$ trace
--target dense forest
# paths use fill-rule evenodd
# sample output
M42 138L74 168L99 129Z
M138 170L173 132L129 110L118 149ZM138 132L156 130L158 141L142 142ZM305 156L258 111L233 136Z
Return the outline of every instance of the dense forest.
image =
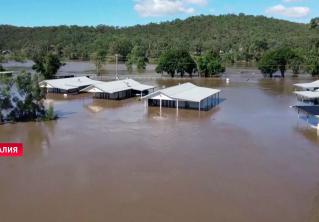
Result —
M146 51L147 58L159 58L162 52L170 48L175 48L184 49L194 54L199 54L205 51L213 50L222 52L224 58L227 62L246 61L250 61L258 59L261 50L275 48L284 45L294 48L298 48L306 51L319 44L319 35L318 30L310 28L310 24L302 24L259 16L249 16L242 14L238 15L204 16L197 16L182 20L177 19L170 22L165 22L158 24L138 25L130 27L113 27L101 25L95 27L91 26L80 27L76 26L38 27L33 28L29 27L18 27L6 25L0 25L0 49L13 51L17 58L20 56L31 57L34 50L45 47L49 50L53 50L65 59L77 59L86 60L90 59L91 54L102 48L106 49L108 55L120 54L122 59L127 57L135 45L141 45Z

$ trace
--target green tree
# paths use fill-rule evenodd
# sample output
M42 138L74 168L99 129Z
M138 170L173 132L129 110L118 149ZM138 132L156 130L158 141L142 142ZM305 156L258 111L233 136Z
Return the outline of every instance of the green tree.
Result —
M183 78L185 73L187 73L191 76L196 71L196 67L197 67L195 62L187 50L180 50L172 49L165 52L160 56L159 62L156 68L156 73L161 73L165 72L174 77L176 73L180 74Z
M275 57L275 53L274 51L270 51L270 52L264 54L261 58L258 63L258 68L262 73L264 76L268 76L272 78L274 73L278 71L278 65Z
M202 73L206 76L204 77L210 77L217 74L225 72L225 68L222 64L222 60L219 54L214 52L210 52L198 58L198 68L201 75Z
M289 67L290 67L294 75L298 75L303 70L301 69L304 64L305 61L304 60L303 52L295 50L294 49L294 53L291 56L289 63Z
M146 56L146 51L144 47L137 45L138 46L134 46L131 52L132 53L129 53L127 57L128 59L126 63L126 65L129 71L132 72L133 68L133 65L136 65L137 67L138 72L140 72L146 69L146 64L148 61L147 57Z
M313 29L318 29L319 27L319 17L318 17L311 19L310 24L310 28Z
M45 114L44 120L50 121L48 120L53 120L57 119L57 115L55 114L54 109L52 105L51 104L46 112L46 116Z
M263 55L269 48L268 42L264 39L258 39L260 40L255 40L252 45L252 49L254 53L253 58L254 56L255 61L259 61Z
M120 56L124 59L126 59L127 55L131 52L133 46L132 45L130 41L126 38L116 38L111 42L109 50L111 55L117 55L115 54L122 55Z
M13 82L11 78L0 78L0 124L4 122L5 121L5 117L7 113L7 109L8 110L13 108L11 100L10 88L11 89L13 85Z
M307 54L306 59L306 71L312 75L313 76L319 76L319 52L314 50L313 50Z
M107 51L103 49L101 49L91 54L91 61L95 64L96 68L96 71L98 75L100 75L104 64L106 63Z
M14 107L9 116L12 120L19 121L28 121L40 119L44 117L46 112L43 104L43 100L44 96L41 92L38 82L38 78L37 74L32 77L30 73L22 72L16 77L16 87L19 95L13 97Z
M63 64L60 60L58 56L54 54L50 53L46 54L40 53L33 57L34 64L35 63L32 68L38 73L39 73L46 79L52 79Z
M11 121L26 121L43 120L47 120L57 118L52 109L46 110L43 104L44 95L38 84L39 80L37 74L32 75L24 71L23 70L16 78L10 77L1 80L0 85L0 122Z
M264 75L269 75L271 78L275 72L280 71L282 78L286 77L285 76L285 73L288 67L290 62L293 61L295 65L296 63L300 61L301 63L301 59L296 53L296 52L289 48L285 47L281 48L280 48L273 50L272 50L264 54L258 64L258 67Z

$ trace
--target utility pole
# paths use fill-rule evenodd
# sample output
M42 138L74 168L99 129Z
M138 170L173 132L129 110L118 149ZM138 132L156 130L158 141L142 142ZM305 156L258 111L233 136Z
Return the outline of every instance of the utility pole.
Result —
M116 80L119 80L118 71L118 54L115 54L116 66Z

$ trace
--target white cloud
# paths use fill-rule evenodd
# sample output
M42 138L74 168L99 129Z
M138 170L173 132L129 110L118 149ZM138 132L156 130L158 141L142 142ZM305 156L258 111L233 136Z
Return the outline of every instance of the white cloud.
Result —
M287 7L283 5L279 4L279 5L274 6L267 9L266 12L266 13L275 15L279 15L294 18L299 18L306 17L310 12L310 8L306 7L300 7L302 6L296 7Z
M283 0L283 2L288 3L297 2L301 2L305 0Z
M191 14L195 12L195 9L191 6L204 6L207 4L207 0L136 0L136 2L134 6L134 9L140 16L145 17L155 17L167 15L170 15L178 13L182 13Z
M197 5L204 6L208 4L207 0L184 0L184 2Z

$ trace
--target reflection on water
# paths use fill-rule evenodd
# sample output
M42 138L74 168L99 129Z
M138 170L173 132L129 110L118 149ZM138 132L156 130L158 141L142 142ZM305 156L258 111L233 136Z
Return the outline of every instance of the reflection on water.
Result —
M23 142L26 147L32 147L31 152L26 152L25 155L32 154L42 154L51 146L51 142L50 138L54 137L54 128L57 121L51 121L47 122L37 122L39 123L34 122L26 123L12 124L8 124L1 126L0 131L1 132L0 141L5 142Z
M56 111L63 117L54 122L11 124L0 126L0 141L22 141L25 147L25 156L20 159L0 159L0 207L1 221L78 221L186 221L267 222L271 221L290 222L307 221L313 214L314 196L318 195L319 171L319 141L315 131L298 124L298 114L289 107L297 101L291 93L291 80L259 80L246 77L240 81L232 81L227 85L224 80L216 79L191 81L198 85L222 89L221 97L227 99L218 106L207 112L167 108L147 107L136 98L120 101L95 100L90 94L81 94L65 98L61 95L48 95L47 99L54 105ZM178 84L181 80L157 80L151 83L160 87Z
M212 109L208 111L203 112L199 112L196 110L179 109L178 111L174 108L164 108L160 109L159 107L148 107L147 110L147 116L151 121L151 119L158 120L164 120L171 121L175 120L182 121L194 121L209 120L213 118L214 113L217 113L220 109L220 107L215 107Z
M308 221L313 222L318 222L319 220L319 193L314 199L314 203L312 208L312 212L310 218L310 220Z
M84 106L88 110L94 113L100 112L106 110L113 109L126 108L135 103L139 102L137 98L129 98L131 99L122 100L116 101L118 100L110 100L98 99L94 99Z
M304 136L306 139L312 142L316 145L318 145L319 143L319 131L310 127L311 126L307 125L304 123L299 125L295 128L297 132Z

